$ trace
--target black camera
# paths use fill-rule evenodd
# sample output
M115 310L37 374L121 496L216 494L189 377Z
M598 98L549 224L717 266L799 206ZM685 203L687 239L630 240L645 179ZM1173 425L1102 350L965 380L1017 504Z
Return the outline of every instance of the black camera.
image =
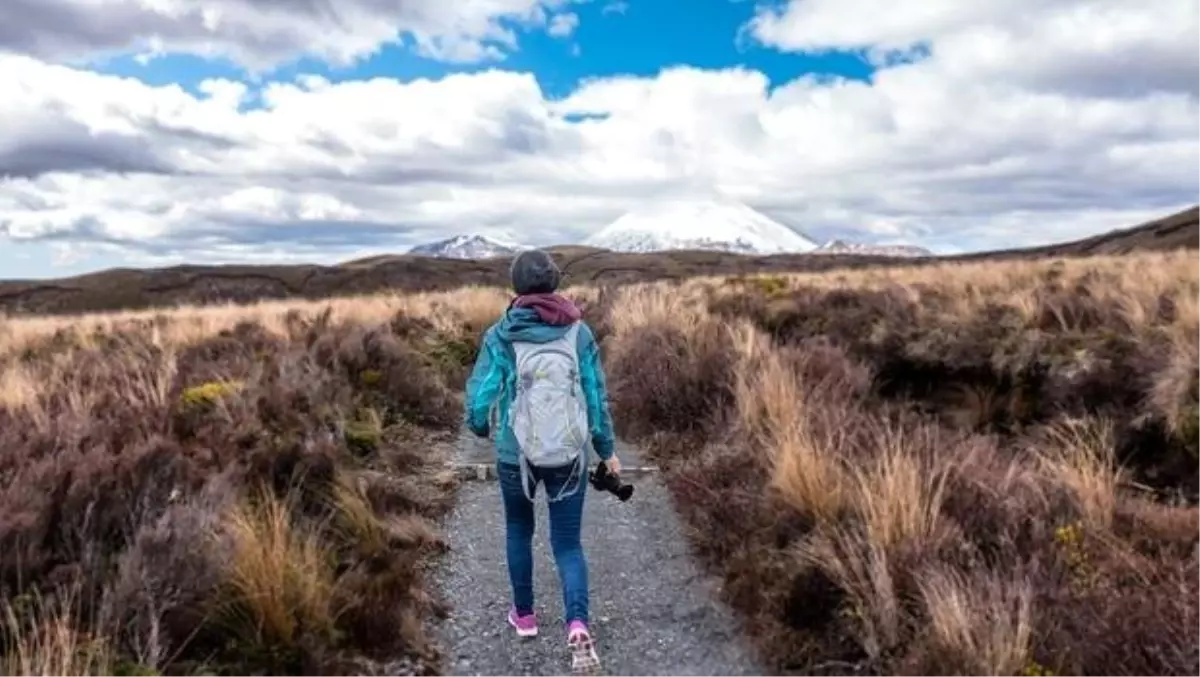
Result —
M618 475L609 473L607 465L601 461L595 470L589 474L589 481L595 490L611 492L621 501L624 502L630 499L635 488L629 484L622 484Z

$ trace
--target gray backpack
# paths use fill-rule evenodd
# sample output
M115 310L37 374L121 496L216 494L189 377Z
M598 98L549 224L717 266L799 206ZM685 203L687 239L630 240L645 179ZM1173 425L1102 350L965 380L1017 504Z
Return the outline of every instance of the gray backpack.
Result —
M558 339L545 343L514 342L516 390L509 411L509 424L522 452L520 462L522 482L526 497L532 500L528 479L528 465L544 468L561 467L573 464L574 487L568 492L572 483L568 481L551 501L556 501L574 494L579 487L586 459L585 450L589 440L589 431L587 405L581 382L577 345L579 326L577 321Z

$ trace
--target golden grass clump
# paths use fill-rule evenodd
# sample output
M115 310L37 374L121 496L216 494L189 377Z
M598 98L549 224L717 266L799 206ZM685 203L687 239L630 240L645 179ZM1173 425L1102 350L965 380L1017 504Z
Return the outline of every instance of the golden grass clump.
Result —
M919 584L921 600L928 618L928 634L932 650L943 653L942 659L958 667L963 674L994 675L1019 675L1031 665L1029 660L1034 630L1033 609L1033 585L1017 576L988 573L973 579L958 571L949 569L944 571L932 570Z
M851 470L854 500L857 513L871 542L890 550L903 545L930 546L940 534L941 519L947 478L953 459L936 459L930 452L936 453L936 441L929 428L908 429L884 423L874 432L877 447L873 458Z
M219 537L229 539L229 561L226 576L226 600L222 612L236 627L237 635L253 637L255 642L268 646L293 646L303 639L329 639L334 634L337 611L334 606L335 579L332 560L318 531L296 524L293 508L269 491L259 491L251 503L240 504L229 510Z
M1050 479L1068 489L1077 503L1085 525L1097 529L1109 529L1115 516L1124 474L1115 456L1115 435L1111 422L1101 419L1064 419L1048 426L1043 438L1034 450L1041 469Z
M90 635L80 629L77 620L78 607L77 590L60 589L50 596L32 593L17 599L5 600L0 611L2 618L0 634L0 667L5 675L48 677L58 675L105 675L113 673L115 657L105 638Z

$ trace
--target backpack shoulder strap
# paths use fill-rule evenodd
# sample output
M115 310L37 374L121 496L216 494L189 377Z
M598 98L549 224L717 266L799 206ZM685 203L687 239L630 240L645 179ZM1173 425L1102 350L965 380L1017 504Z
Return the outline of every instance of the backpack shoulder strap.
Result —
M574 355L577 366L580 361L578 350L578 337L580 332L581 322L576 320L569 327L562 339L570 348L571 353Z

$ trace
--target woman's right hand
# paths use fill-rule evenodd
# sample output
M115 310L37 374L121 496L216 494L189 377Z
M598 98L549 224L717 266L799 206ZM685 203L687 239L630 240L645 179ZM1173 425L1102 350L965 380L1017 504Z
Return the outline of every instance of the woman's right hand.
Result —
M605 461L605 464L610 474L619 474L621 471L621 464L618 456L614 453L610 458Z

